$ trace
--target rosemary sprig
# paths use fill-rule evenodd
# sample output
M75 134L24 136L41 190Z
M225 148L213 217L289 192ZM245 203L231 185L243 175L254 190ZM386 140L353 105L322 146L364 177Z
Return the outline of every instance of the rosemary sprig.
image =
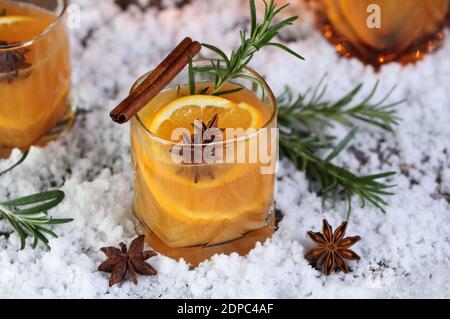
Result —
M19 160L14 164L12 166L1 172L0 171L0 176L1 176L12 170L18 166L22 163L24 162L27 157L29 153L29 150L28 150L24 152Z
M64 191L53 191L45 192L9 201L0 202L0 217L4 217L18 234L21 242L21 250L25 249L25 240L28 235L33 235L33 239L32 248L35 249L40 241L50 248L47 236L58 237L53 231L42 225L52 225L68 223L74 219L55 219L49 216L47 211L57 206L64 198Z
M37 247L39 241L43 242L49 249L49 241L45 235L49 235L53 237L58 237L55 233L42 225L51 225L68 223L74 219L54 219L48 215L47 211L55 207L64 199L65 195L63 191L49 191L9 201L0 202L0 219L6 219L19 236L21 243L21 250L25 249L25 240L28 235L32 235L34 239L32 245L33 250ZM22 163L27 157L30 151L25 151L19 161L4 171L0 172L0 176L12 170Z
M350 127L355 125L354 120L359 120L393 133L393 127L398 124L399 119L396 114L396 106L404 102L404 100L392 103L386 103L395 88L395 87L378 102L371 103L377 91L379 85L379 81L376 82L369 95L359 102L351 106L351 104L362 88L364 84L359 84L353 88L350 92L336 102L331 102L322 99L327 90L327 85L323 83L325 78L324 76L313 90L309 90L304 94L300 94L294 99L291 89L286 87L285 91L278 99L278 105L280 106L279 117L281 124L286 124L293 123L298 124L317 134L317 136L322 137L323 127L333 127L333 121Z
M255 53L261 49L270 46L278 48L298 58L303 60L304 58L281 43L271 42L278 34L281 29L291 25L296 21L298 17L293 16L276 23L274 23L274 19L289 5L278 7L274 0L269 3L265 0L263 0L265 7L264 17L261 23L258 21L256 11L255 0L249 0L251 17L250 22L251 24L249 37L245 31L240 31L240 46L236 49L232 51L229 58L222 50L211 44L201 44L205 47L214 52L219 56L221 60L211 60L211 65L193 68L197 72L206 72L212 74L215 78L215 86L212 94L217 93L225 82L238 78L245 78L252 81L257 81L257 79L243 75L242 72L252 59Z
M384 212L384 207L388 203L381 197L394 194L388 191L394 185L387 185L380 182L381 179L395 175L395 171L365 176L357 176L346 169L335 165L331 163L346 147L358 130L354 128L335 148L332 143L335 137L323 134L324 127L332 127L336 122L348 126L354 126L357 119L372 125L393 133L393 126L397 125L399 119L396 115L395 106L404 101L389 104L385 103L392 91L378 103L371 103L378 86L377 82L370 94L361 102L352 107L348 107L363 85L356 86L351 92L335 103L322 100L326 90L326 86L322 86L322 79L318 86L313 90L301 95L294 99L290 89L278 98L279 106L280 146L281 154L292 160L299 169L306 172L310 185L317 188L324 202L331 197L335 201L338 195L344 194L348 201L348 215L351 211L351 199L353 195L359 196L362 208L368 201ZM317 150L330 149L330 153L324 160L317 155Z
M295 165L300 169L306 172L307 176L310 181L310 186L317 186L324 205L327 199L332 198L333 202L337 201L337 196L344 193L348 201L347 219L350 214L352 209L351 202L352 195L358 196L361 202L361 207L365 207L366 202L369 202L385 213L384 207L388 203L380 196L389 195L393 195L393 192L386 191L394 186L383 184L378 180L397 174L394 172L389 172L365 176L357 176L344 168L332 164L331 161L342 152L356 133L356 129L353 129L345 139L338 144L324 160L315 155L314 151L318 147L310 143L319 143L319 141L314 139L310 141L306 138L302 139L295 136L283 133L280 134L280 149L282 154L292 160Z

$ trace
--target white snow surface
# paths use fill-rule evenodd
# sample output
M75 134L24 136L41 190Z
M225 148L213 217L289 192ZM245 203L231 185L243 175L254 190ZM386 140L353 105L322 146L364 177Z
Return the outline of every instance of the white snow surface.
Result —
M11 230L4 220L0 224L0 297L11 298L265 298L450 298L450 40L445 41L444 47L421 62L403 67L394 63L385 65L378 74L357 60L338 58L334 49L312 25L311 18L301 3L293 4L286 14L300 14L302 21L280 37L307 59L300 62L275 49L263 50L251 65L265 76L276 93L281 93L286 83L299 93L314 85L328 72L328 99L339 98L361 81L365 82L364 92L368 93L376 80L380 79L380 97L397 85L391 101L407 98L407 102L398 107L402 120L394 135L368 128L362 128L351 144L367 158L365 163L358 161L354 153L346 151L335 161L361 174L393 170L399 173L390 181L397 185L385 215L371 207L359 208L355 199L347 235L361 235L364 239L352 248L363 258L350 264L353 273L346 275L340 273L326 277L310 266L303 256L313 245L305 233L312 229L319 231L324 217L335 227L345 218L346 204L341 202L334 208L322 208L320 197L308 191L305 176L286 161L281 163L275 205L285 214L279 229L271 240L257 246L248 256L216 256L192 271L185 262L177 262L163 256L154 257L149 262L159 271L156 277L140 277L138 286L125 282L112 288L108 288L108 274L96 272L97 267L105 258L99 247L116 245L121 241L128 243L135 237L135 221L131 208L133 193L130 153L129 126L114 125L107 114L125 96L135 79L156 65L179 40L188 35L197 40L212 43L230 51L239 42L238 32L248 21L247 1L237 0L198 0L179 8L174 0L165 0L163 9L153 8L143 11L134 5L123 11L111 1L76 0L81 8L81 27L72 29L73 73L73 94L79 114L74 129L44 148L32 148L29 158L20 167L0 178L0 198L13 198L59 187L66 192L66 201L50 212L56 217L74 217L74 222L56 227L59 238L51 240L52 251L42 248L19 251L19 240L17 234L5 235ZM19 158L20 152L15 150L10 160L0 160L0 170ZM347 130L336 128L336 133L342 137Z

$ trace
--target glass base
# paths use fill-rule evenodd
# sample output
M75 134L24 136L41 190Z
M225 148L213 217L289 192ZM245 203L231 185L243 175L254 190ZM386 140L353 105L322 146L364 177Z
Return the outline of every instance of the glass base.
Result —
M75 120L75 113L73 108L69 106L68 110L62 120L58 123L49 131L44 135L32 144L32 146L43 147L52 141L57 140L60 135L64 132L72 128ZM0 146L0 158L5 158L9 157L11 153L14 148L8 147ZM18 148L25 152L29 148Z
M163 243L151 230L141 223L136 228L137 234L145 235L146 242L153 249L161 254L176 260L184 259L191 266L196 267L202 262L209 259L216 254L222 254L229 255L233 253L237 253L241 256L247 255L251 250L255 248L258 242L262 243L272 236L276 228L275 221L275 214L271 212L269 216L267 225L264 227L250 232L235 240L228 242L212 246L200 246L181 248L172 248Z
M417 41L407 49L399 52L391 51L377 51L361 43L351 43L338 33L328 21L321 23L322 32L329 42L334 45L338 54L348 58L355 57L367 64L372 65L378 71L383 64L395 61L404 65L409 63L413 63L421 60L428 54L441 47L444 41L444 34L442 30L443 28L439 31Z

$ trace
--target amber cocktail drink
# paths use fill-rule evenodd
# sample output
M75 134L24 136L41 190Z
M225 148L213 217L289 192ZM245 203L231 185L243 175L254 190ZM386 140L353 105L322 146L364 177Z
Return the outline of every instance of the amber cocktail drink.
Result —
M322 14L324 33L335 45L339 53L346 56L354 55L371 64L378 65L395 60L402 62L408 62L420 59L426 54L434 50L443 41L443 35L441 31L444 25L448 7L449 0L321 0L322 6Z
M63 127L69 123L72 115L69 100L71 67L70 67L69 46L65 23L66 1L10 1L0 0L0 154L6 155L10 149L15 148L25 149L34 144L41 144L54 137Z
M222 91L230 91L242 86L240 91L219 96L211 95L207 89L215 86L207 80L198 81L196 91L205 93L190 95L188 86L173 86L163 91L154 99L133 119L131 129L133 163L136 175L134 210L142 225L142 229L152 247L162 253L175 258L182 258L194 265L216 253L248 253L258 241L263 241L271 235L274 229L273 217L274 171L277 149L275 132L277 111L275 99L270 89L254 71L245 70L249 76L257 77L264 85L256 87L250 83L229 83L223 86ZM187 162L174 158L174 150L183 155L177 148L195 141L196 128L204 124L208 127L216 127L224 136L212 143L201 145L203 140L196 140L199 151L209 147L217 149L213 161ZM173 134L179 128L189 130L187 134ZM232 134L229 129L243 129Z

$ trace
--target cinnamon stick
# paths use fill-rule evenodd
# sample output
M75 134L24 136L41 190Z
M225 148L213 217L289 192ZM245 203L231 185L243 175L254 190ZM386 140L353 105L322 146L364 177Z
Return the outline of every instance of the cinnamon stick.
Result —
M184 68L188 64L190 56L193 57L200 51L201 47L200 43L194 42L189 38L185 38L158 66L139 86L110 113L111 118L116 122L120 124L126 123L133 117L173 80Z
M192 38L187 37L182 40L176 48L163 60L145 80L136 87L134 91L119 104L109 115L115 120L124 109L130 103L140 95L150 86L155 82L157 78L161 76L188 47L192 42Z

